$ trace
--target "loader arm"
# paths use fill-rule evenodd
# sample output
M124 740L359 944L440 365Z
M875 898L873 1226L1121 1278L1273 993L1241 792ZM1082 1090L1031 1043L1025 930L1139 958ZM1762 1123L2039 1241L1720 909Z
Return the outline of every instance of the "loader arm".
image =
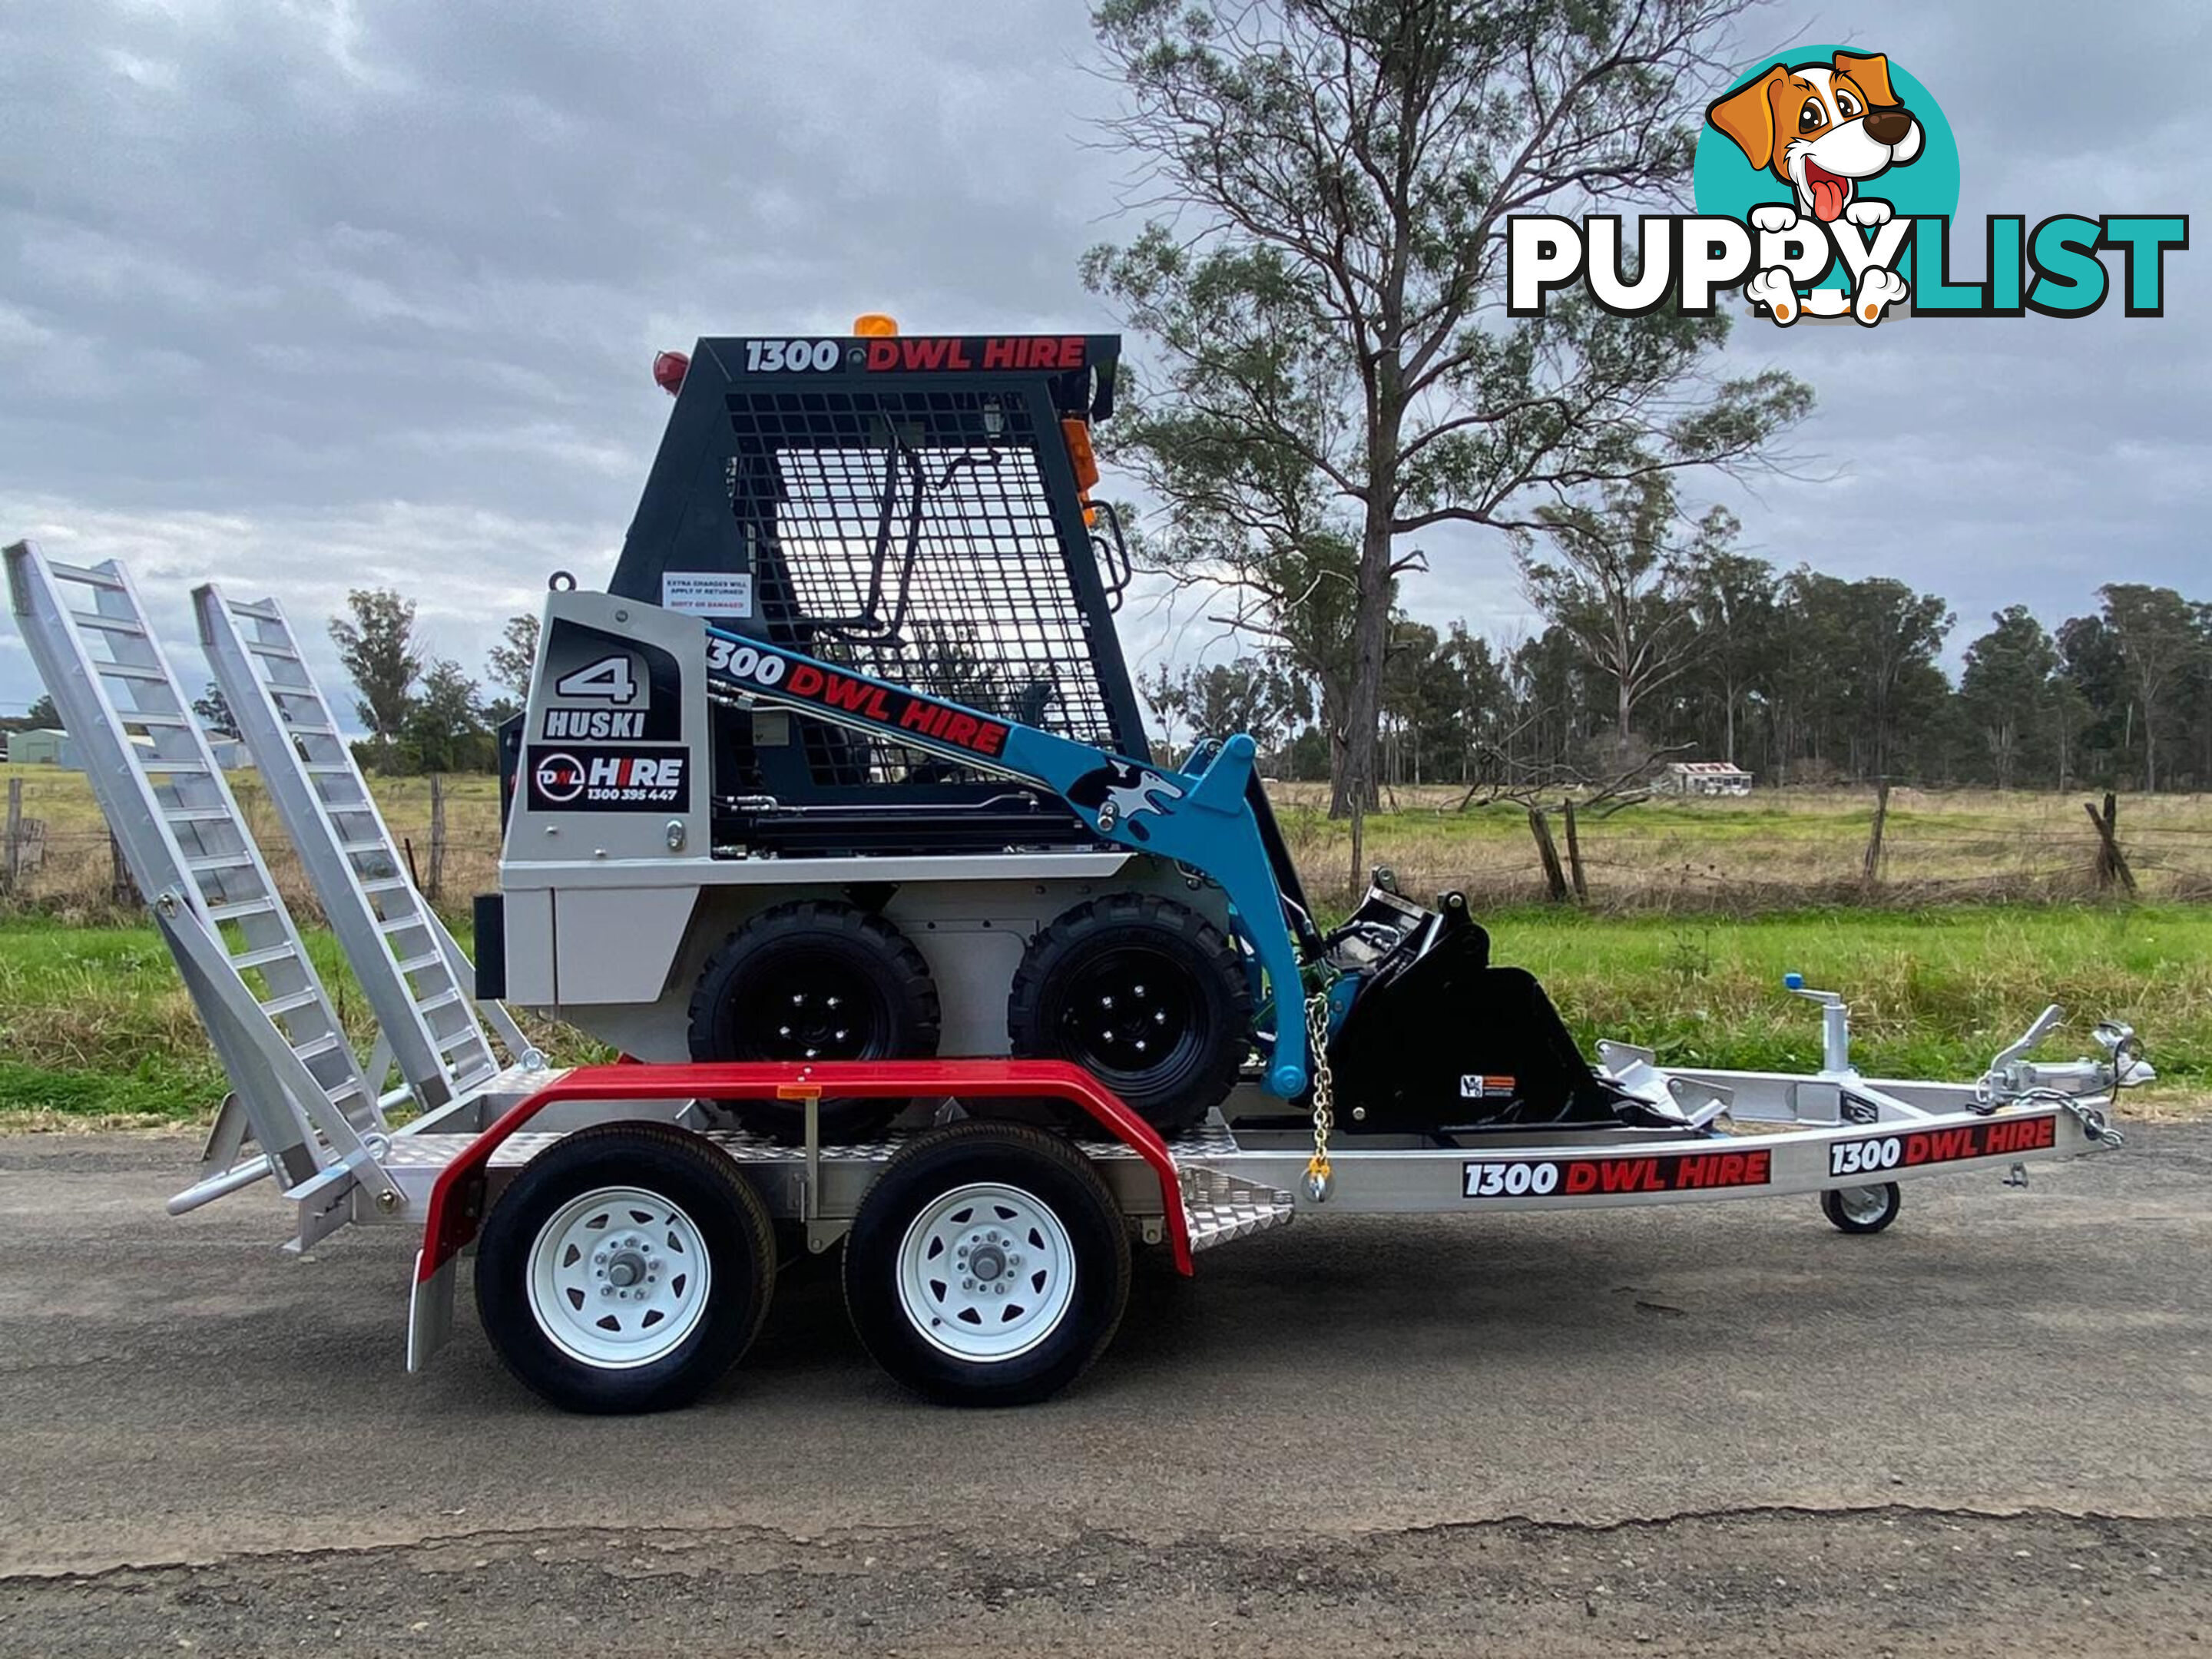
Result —
M1202 769L1189 773L1116 756L1098 748L822 661L799 652L708 626L706 629L708 684L720 696L790 709L1055 793L1103 840L1180 863L1218 884L1233 907L1238 927L1260 960L1276 1009L1273 1044L1264 1083L1268 1092L1287 1100L1304 1093L1310 1078L1299 958L1261 826L1247 798L1254 781L1255 744L1240 733L1215 746Z

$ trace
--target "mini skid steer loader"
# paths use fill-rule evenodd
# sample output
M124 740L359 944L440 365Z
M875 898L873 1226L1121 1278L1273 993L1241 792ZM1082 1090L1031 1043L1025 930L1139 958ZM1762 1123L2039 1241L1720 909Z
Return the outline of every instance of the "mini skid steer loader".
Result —
M1195 1125L1246 1075L1281 1102L1301 1101L1327 1063L1347 1130L1440 1131L1468 1124L1644 1121L1651 1107L1594 1074L1531 977L1488 963L1486 937L1455 894L1429 910L1378 887L1342 928L1317 929L1241 733L1209 736L1173 764L1154 755L1111 622L1131 574L1113 507L1092 498L1091 424L1111 416L1119 340L1098 336L903 337L884 332L844 338L711 339L659 365L676 405L607 592L556 579L527 713L504 735L511 777L501 887L478 916L481 989L558 1012L641 1060L878 1060L940 1054L1066 1059L1087 1069L1164 1133ZM825 1102L823 1135L849 1139L879 1130L900 1101ZM727 1102L743 1127L792 1139L799 1115L788 1102Z

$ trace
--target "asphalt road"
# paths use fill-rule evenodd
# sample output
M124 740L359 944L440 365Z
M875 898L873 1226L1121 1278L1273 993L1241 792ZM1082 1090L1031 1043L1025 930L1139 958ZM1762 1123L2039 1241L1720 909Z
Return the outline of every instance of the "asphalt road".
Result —
M420 1379L401 1365L410 1239L397 1231L340 1236L303 1262L278 1255L283 1214L261 1190L173 1221L161 1200L185 1181L193 1149L173 1137L0 1139L0 1653L270 1652L327 1644L373 1653L635 1652L690 1641L726 1652L1458 1651L1477 1642L1540 1652L1635 1641L1643 1651L2212 1652L2212 1126L2148 1126L2122 1152L2039 1170L2024 1194L1982 1173L1910 1183L1897 1227L1867 1240L1834 1234L1804 1199L1674 1211L1404 1221L1311 1221L1204 1256L1194 1283L1143 1267L1116 1346L1079 1389L1042 1408L975 1415L915 1404L867 1367L821 1262L787 1272L762 1343L716 1399L684 1414L622 1421L557 1416L508 1380L465 1309L459 1336Z

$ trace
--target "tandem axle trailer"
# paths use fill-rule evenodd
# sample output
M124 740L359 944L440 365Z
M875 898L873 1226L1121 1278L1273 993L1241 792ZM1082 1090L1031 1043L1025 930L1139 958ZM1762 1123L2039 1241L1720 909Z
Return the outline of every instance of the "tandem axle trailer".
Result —
M988 1060L775 1065L620 1065L524 1074L395 1136L385 1164L404 1195L397 1207L356 1194L347 1218L366 1223L420 1218L422 1233L410 1319L408 1367L420 1370L451 1334L459 1261L505 1205L537 1218L546 1155L565 1146L585 1174L560 1170L557 1192L579 1179L622 1188L641 1124L682 1138L736 1170L766 1218L817 1253L844 1243L848 1296L862 1342L899 1380L933 1397L967 1405L1037 1398L1071 1380L1103 1349L1119 1318L1119 1293L1064 1329L1063 1364L1015 1381L993 1369L993 1331L947 1329L977 1301L1000 1326L1030 1310L963 1274L929 1289L936 1260L972 1264L1001 1219L1035 1254L1002 1271L1041 1296L1057 1275L1079 1273L1075 1222L1024 1186L1057 1162L1109 1220L1109 1278L1125 1285L1129 1243L1163 1246L1185 1276L1200 1252L1317 1213L1406 1215L1606 1208L1805 1194L1844 1233L1877 1233L1898 1217L1901 1181L1980 1165L2002 1165L2019 1185L2025 1164L2121 1145L2104 1096L2051 1091L2005 1101L1984 1086L1707 1071L1659 1073L1639 1051L1614 1051L1650 1080L1731 1103L1705 1123L1665 1133L1501 1133L1469 1146L1421 1144L1409 1135L1316 1152L1311 1130L1264 1127L1218 1112L1204 1127L1165 1139L1083 1071L1060 1062ZM951 1189L973 1201L982 1242L946 1255L906 1194L910 1172L951 1160L979 1179ZM890 1132L861 1145L823 1144L815 1107L823 1097L919 1099ZM807 1133L793 1146L718 1124L718 1101L775 1097L807 1109ZM964 1114L1006 1097L1059 1100L1080 1113L1085 1133L1067 1138ZM533 1364L527 1354L515 1369L542 1392L572 1407L663 1403ZM901 1305L870 1315L852 1292L859 1272L910 1287ZM623 1305L594 1277L577 1314L624 1329ZM477 1298L496 1341L509 1316L501 1290L478 1273ZM542 1224L530 1248L559 1255L567 1247ZM909 1339L919 1328L939 1340L919 1349Z

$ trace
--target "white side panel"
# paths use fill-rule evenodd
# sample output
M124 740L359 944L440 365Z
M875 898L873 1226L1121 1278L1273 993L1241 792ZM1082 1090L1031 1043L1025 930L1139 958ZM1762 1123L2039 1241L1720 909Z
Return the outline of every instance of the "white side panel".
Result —
M930 966L941 1003L939 1054L957 1056L995 1055L1006 1051L1008 988L1035 924L1027 918L1000 918L988 925L982 921L948 921L909 933Z
M661 996L672 963L683 946L696 901L696 889L675 888L606 891L566 891L555 896L558 999L561 1006L650 1002ZM514 941L510 924L509 957L514 960Z
M510 890L503 895L506 946L506 1001L549 1008L557 1001L555 973L553 894L545 890L517 891Z

